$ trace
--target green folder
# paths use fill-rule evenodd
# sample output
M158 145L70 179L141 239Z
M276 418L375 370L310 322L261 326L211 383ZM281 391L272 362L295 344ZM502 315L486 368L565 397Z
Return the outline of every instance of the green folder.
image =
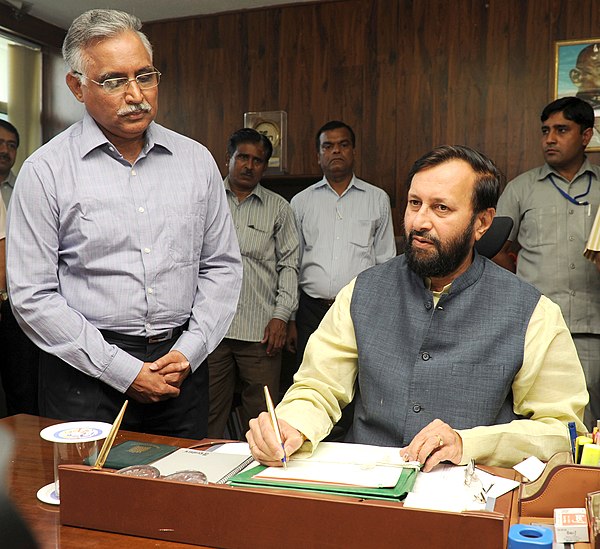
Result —
M170 445L153 443L131 440L129 440L113 447L108 454L104 467L114 469L119 469L134 465L146 465L174 452L178 448Z
M278 489L295 489L305 491L315 491L323 493L352 496L368 499L401 500L405 498L408 492L412 490L418 471L413 468L404 468L395 487L387 488L378 488L355 486L330 485L323 483L304 483L292 481L282 481L259 478L253 476L265 469L265 466L260 465L249 470L240 473L231 478L228 483L233 486L258 487L266 487Z

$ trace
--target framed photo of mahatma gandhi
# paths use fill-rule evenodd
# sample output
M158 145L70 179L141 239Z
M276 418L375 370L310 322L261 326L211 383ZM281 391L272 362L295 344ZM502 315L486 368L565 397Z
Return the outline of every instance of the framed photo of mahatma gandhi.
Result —
M571 41L556 41L555 46L555 79L554 98L556 99L567 96L576 96L586 101L593 107L595 114L595 123L594 134L588 146L587 151L600 151L600 38L587 39Z

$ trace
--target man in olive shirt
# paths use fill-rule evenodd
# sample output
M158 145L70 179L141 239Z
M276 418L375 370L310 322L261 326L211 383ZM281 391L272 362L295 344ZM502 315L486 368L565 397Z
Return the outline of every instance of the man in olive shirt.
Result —
M594 264L586 260L583 253L600 201L600 167L590 163L585 154L585 149L593 134L594 112L588 103L576 97L564 97L545 106L541 116L542 134L541 141L545 164L521 174L507 185L498 202L498 214L513 218L514 225L502 252L495 260L535 286L540 291L559 305L572 336L585 373L590 400L585 417L586 426L591 429L600 417L600 274ZM519 251L516 266L510 260L508 252L515 244Z

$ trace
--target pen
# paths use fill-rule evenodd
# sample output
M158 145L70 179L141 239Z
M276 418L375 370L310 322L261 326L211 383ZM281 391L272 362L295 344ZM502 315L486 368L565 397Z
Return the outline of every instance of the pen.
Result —
M577 437L576 426L575 422L569 422L568 425L572 451L574 462L576 462L576 451L575 442Z
M284 468L287 468L287 456L285 450L284 444L281 437L281 433L279 427L274 407L268 388L265 384L264 390L268 413L270 414L273 426L278 443L280 444L283 450L283 456L282 461Z
M107 458L110 450L114 442L128 404L128 400L125 401L106 438L96 459L93 469L102 469Z

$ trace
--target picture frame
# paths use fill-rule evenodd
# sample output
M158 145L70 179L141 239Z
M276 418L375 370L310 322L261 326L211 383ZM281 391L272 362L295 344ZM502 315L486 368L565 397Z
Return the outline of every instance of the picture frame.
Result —
M592 152L600 152L600 38L591 38L578 40L563 40L555 42L554 99L569 96L577 96L589 103L594 108L595 116L594 134L586 150Z
M281 110L279 111L254 111L244 113L244 127L251 128L268 137L273 145L273 153L269 161L268 167L266 171L267 174L282 174L287 172L287 115L286 111Z

